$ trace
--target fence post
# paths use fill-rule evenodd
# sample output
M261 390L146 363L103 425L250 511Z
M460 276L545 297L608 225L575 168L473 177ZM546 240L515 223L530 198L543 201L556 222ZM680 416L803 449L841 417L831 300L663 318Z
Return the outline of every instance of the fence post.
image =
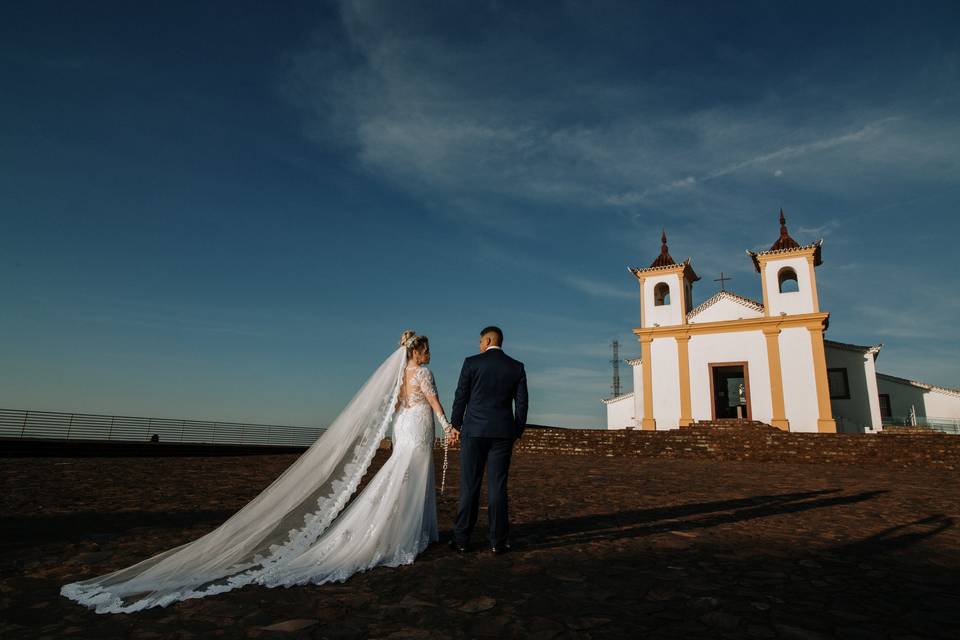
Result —
M150 438L150 432L152 429L152 418L148 418L148 423L146 429L144 440L149 440Z
M214 421L213 426L211 441L212 443L216 443L216 431L217 423L215 422Z
M108 441L112 439L112 428L114 425L115 417L117 416L111 416L111 419L110 424L108 430L108 435L107 439Z
M74 414L70 413L70 419L68 424L68 428L66 436L66 439L69 439L71 430L72 428L72 423L74 418Z
M185 419L181 421L181 423L180 442L184 441L183 440L184 433L185 427Z
M20 438L22 439L24 436L25 429L27 421L27 418L29 414L28 410L24 412L24 416L21 431Z

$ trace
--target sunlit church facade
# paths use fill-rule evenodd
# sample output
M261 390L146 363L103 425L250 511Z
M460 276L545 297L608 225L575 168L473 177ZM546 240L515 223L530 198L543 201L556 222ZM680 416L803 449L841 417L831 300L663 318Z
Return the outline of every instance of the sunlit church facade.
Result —
M665 233L662 237L660 253L648 268L629 268L639 285L640 326L633 330L639 340L641 357L627 361L632 367L635 392L605 400L608 428L659 430L688 426L696 422L732 419L757 420L791 432L874 432L881 429L885 417L915 414L960 417L960 391L876 373L875 362L883 345L856 345L826 340L830 314L821 309L817 289L817 267L822 263L822 239L803 246L790 237L782 210L779 236L767 252L746 251L761 279L762 302L722 290L695 308L691 306L693 286L699 279L688 258L679 264L669 254Z

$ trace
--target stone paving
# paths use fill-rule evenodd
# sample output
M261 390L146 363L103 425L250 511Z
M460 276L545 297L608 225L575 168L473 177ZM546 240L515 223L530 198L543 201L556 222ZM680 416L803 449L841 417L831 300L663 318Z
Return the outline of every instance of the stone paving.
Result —
M514 459L510 485L514 553L496 557L481 549L462 558L434 544L412 565L357 574L343 584L269 589L259 586L130 614L96 614L59 595L60 584L113 571L204 534L234 513L292 462L297 455L202 458L0 458L2 533L0 560L0 638L18 638L556 638L896 638L960 638L960 491L955 473L941 469L704 460L554 456L519 452ZM446 495L438 501L442 536L453 526L457 465L453 460Z

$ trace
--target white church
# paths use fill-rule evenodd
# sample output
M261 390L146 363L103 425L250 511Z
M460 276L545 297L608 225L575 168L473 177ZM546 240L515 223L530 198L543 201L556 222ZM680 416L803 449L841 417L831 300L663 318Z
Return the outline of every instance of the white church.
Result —
M830 314L820 308L815 271L822 261L822 240L802 246L789 236L781 209L779 237L767 251L747 252L761 278L762 302L722 290L695 308L692 304L693 283L699 280L688 259L679 264L669 255L665 232L661 239L661 252L648 268L629 268L639 283L641 325L633 330L640 342L641 358L626 361L633 369L634 392L605 400L608 429L662 430L688 426L698 421L740 419L764 422L789 432L875 432L881 430L884 418L908 417L921 425L927 416L960 424L960 391L878 373L875 364L882 345L853 345L825 339Z

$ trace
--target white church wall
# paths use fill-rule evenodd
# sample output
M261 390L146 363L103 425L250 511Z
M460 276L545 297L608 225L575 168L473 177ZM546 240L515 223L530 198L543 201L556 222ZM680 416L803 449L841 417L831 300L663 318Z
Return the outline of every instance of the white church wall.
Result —
M682 323L681 288L681 278L676 274L665 274L657 276L648 276L644 282L644 318L645 326L650 327L657 325L664 326L677 325ZM658 283L666 283L670 289L670 304L656 306L654 290Z
M867 378L867 387L870 400L872 428L876 430L882 429L882 417L880 412L878 383L876 375L876 363L874 355L864 360L865 371Z
M779 335L785 415L789 423L790 431L818 432L819 407L817 397L811 338L809 329L801 328L784 328Z
M732 320L761 317L763 313L729 299L722 299L704 309L688 320L690 324Z
M933 389L927 391L924 395L924 401L926 408L926 417L935 418L943 418L960 420L960 395L951 394L946 392Z
M764 275L766 282L767 305L771 316L777 316L783 313L790 315L814 312L811 293L812 286L807 258L802 257L788 258L777 260L772 260L766 263L764 270ZM798 292L779 293L778 274L783 267L790 267L795 271L797 278Z
M880 394L885 394L889 396L892 416L899 420L909 415L911 406L915 406L917 416L926 416L925 389L909 383L908 381L894 380L879 374L878 379L878 390Z
M713 401L711 395L710 363L747 362L748 368L751 415L753 419L768 422L772 419L772 401L770 392L769 369L764 336L760 330L711 334L698 334L691 337L688 348L690 364L691 410L693 420L711 420L713 413Z
M657 430L679 428L680 406L678 356L676 340L672 336L653 340L651 347L653 411Z
M832 347L828 344L825 349L828 369L842 369L846 371L850 398L830 397L833 416L837 423L837 432L862 432L872 429L878 429L881 425L878 395L873 353L858 352L836 347Z
M636 364L632 366L633 384L634 393L633 397L634 405L634 415L636 419L638 428L643 415L643 403L642 364Z
M606 406L607 412L607 428L613 430L636 426L636 422L634 418L634 403L632 394L627 394L612 402L607 402Z
M918 417L937 418L951 420L960 420L960 394L956 394L913 384L908 381L879 374L877 378L878 392L889 396L892 416L899 421L908 416L912 405Z

